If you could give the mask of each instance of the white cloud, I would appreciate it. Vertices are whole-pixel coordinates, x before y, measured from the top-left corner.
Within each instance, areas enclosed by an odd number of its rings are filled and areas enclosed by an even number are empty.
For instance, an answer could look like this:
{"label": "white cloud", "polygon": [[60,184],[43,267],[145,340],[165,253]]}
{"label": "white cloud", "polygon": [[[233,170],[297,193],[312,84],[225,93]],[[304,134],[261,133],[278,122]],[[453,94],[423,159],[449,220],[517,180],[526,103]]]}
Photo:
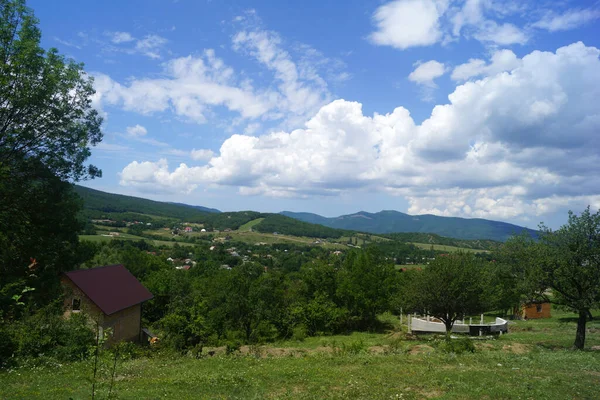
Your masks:
{"label": "white cloud", "polygon": [[232,39],[234,50],[241,52],[246,52],[255,58],[268,69],[274,73],[274,77],[279,89],[275,100],[279,108],[285,110],[291,125],[304,122],[309,116],[314,114],[320,107],[331,99],[325,80],[319,75],[313,66],[307,63],[303,64],[303,68],[299,68],[288,52],[282,48],[282,41],[277,33],[260,30],[238,32]]}
{"label": "white cloud", "polygon": [[136,42],[135,49],[141,53],[151,58],[156,59],[161,58],[160,53],[160,49],[168,42],[167,39],[157,35],[148,35],[141,39]]}
{"label": "white cloud", "polygon": [[476,32],[475,31],[474,37],[481,42],[487,42],[503,46],[515,44],[525,44],[529,39],[527,34],[520,28],[510,23],[498,24],[496,22],[488,20],[484,22]]}
{"label": "white cloud", "polygon": [[145,136],[147,133],[147,129],[144,127],[138,124],[134,125],[136,126],[130,126],[126,128],[127,134],[131,136],[138,137]]}
{"label": "white cloud", "polygon": [[462,1],[440,0],[393,0],[377,8],[373,16],[373,20],[376,30],[368,36],[374,44],[391,46],[402,50],[412,47],[432,45],[438,43],[443,44],[457,40],[461,37],[473,38],[488,45],[500,45],[523,44],[528,41],[529,36],[526,30],[511,23],[501,21],[507,16],[523,12],[525,6],[514,2],[502,2],[491,0],[468,0]]}
{"label": "white cloud", "polygon": [[520,67],[459,86],[449,97],[449,103],[436,106],[427,120],[417,126],[406,108],[399,107],[389,114],[363,115],[361,104],[338,99],[324,106],[300,129],[276,132],[259,136],[233,135],[222,144],[218,156],[212,157],[206,165],[194,168],[181,163],[172,173],[166,161],[130,163],[121,174],[121,184],[139,187],[161,187],[179,191],[190,191],[201,185],[237,186],[241,194],[296,197],[382,190],[408,199],[411,213],[428,212],[443,215],[458,215],[494,218],[511,218],[549,213],[566,204],[600,204],[600,179],[595,172],[600,161],[599,147],[600,107],[595,99],[600,98],[600,50],[577,43],[558,49],[555,53],[535,51],[519,60]]}
{"label": "white cloud", "polygon": [[112,105],[143,114],[150,114],[172,109],[175,114],[200,123],[205,122],[205,114],[209,107],[221,106],[238,113],[244,118],[259,118],[275,106],[274,100],[269,93],[255,91],[250,84],[243,85],[235,81],[233,70],[216,57],[213,50],[208,50],[200,57],[189,56],[173,59],[166,63],[163,76],[158,78],[133,78],[128,85],[122,85],[103,74],[95,74],[95,88],[94,105],[101,108],[105,105]]}
{"label": "white cloud", "polygon": [[105,43],[102,41],[97,41],[104,45],[103,51],[110,52],[119,52],[129,54],[141,54],[153,59],[161,59],[161,51],[168,42],[169,41],[165,38],[155,34],[149,34],[140,39],[135,37],[130,32],[105,32],[105,36],[109,38],[111,44]]}
{"label": "white cloud", "polygon": [[132,41],[136,39],[128,32],[113,32],[111,35],[111,41],[116,44],[131,42]]}
{"label": "white cloud", "polygon": [[441,40],[442,36],[439,21],[440,16],[445,12],[447,5],[445,1],[423,0],[396,0],[380,6],[373,15],[373,21],[378,29],[370,35],[371,41],[378,45],[386,45],[401,49],[405,49],[411,47],[431,45]]}
{"label": "white cloud", "polygon": [[417,63],[416,69],[411,72],[408,77],[409,80],[418,84],[433,88],[437,87],[434,81],[437,78],[443,75],[446,71],[444,64],[439,62],[435,60],[431,60],[423,63]]}
{"label": "white cloud", "polygon": [[[300,63],[295,63],[289,52],[283,49],[283,43],[276,33],[259,30],[237,32],[232,41],[235,49],[254,58],[269,72],[273,74],[273,84],[262,90],[253,88],[253,82],[231,68],[210,49],[205,50],[202,55],[175,58],[164,63],[162,76],[150,78],[131,78],[127,84],[118,83],[105,74],[95,73],[95,85],[94,106],[102,111],[107,104],[143,114],[151,114],[172,109],[175,114],[198,123],[204,123],[215,108],[221,107],[238,114],[243,119],[260,119],[264,121],[280,121],[283,126],[298,126],[317,112],[319,108],[332,99],[327,84],[317,70],[320,66],[328,73],[338,73],[343,66],[335,60],[325,58],[312,48],[303,45],[300,49],[303,57]],[[258,122],[248,125],[248,132],[259,127]],[[138,48],[153,49],[152,45],[140,46],[138,41]],[[315,66],[306,60],[317,60]]]}
{"label": "white cloud", "polygon": [[465,81],[471,78],[475,77],[495,75],[500,72],[510,71],[520,66],[521,62],[511,50],[504,49],[504,50],[495,51],[492,55],[490,63],[488,65],[484,60],[478,59],[471,59],[466,63],[460,65],[454,68],[451,75],[451,79],[458,81]]}
{"label": "white cloud", "polygon": [[214,154],[212,150],[204,149],[193,149],[190,153],[192,159],[198,161],[204,161],[208,160],[212,158]]}
{"label": "white cloud", "polygon": [[562,14],[558,14],[554,12],[549,12],[545,14],[543,18],[531,25],[534,27],[547,30],[551,32],[569,30],[574,29],[587,24],[595,20],[600,18],[600,9],[571,9]]}

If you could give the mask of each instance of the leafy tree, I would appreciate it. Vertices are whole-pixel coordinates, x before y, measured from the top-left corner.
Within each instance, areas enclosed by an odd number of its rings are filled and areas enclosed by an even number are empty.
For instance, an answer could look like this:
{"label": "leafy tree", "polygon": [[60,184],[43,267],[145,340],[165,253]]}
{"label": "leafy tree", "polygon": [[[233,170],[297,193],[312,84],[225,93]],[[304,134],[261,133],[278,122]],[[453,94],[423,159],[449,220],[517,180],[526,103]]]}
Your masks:
{"label": "leafy tree", "polygon": [[446,256],[439,257],[419,273],[415,274],[412,282],[413,308],[426,312],[440,319],[445,324],[448,334],[452,329],[455,321],[464,315],[471,315],[483,311],[485,306],[485,272],[481,260],[471,254],[465,253],[457,253]]}
{"label": "leafy tree", "polygon": [[550,288],[553,294],[552,301],[569,309],[578,314],[577,329],[574,347],[578,349],[584,349],[586,333],[586,325],[591,309],[599,304],[600,300],[600,211],[592,214],[589,207],[578,216],[570,211],[568,223],[555,231],[541,224],[540,228],[541,232],[539,244],[531,247],[536,253],[539,262],[541,283]]}
{"label": "leafy tree", "polygon": [[86,75],[81,64],[66,60],[54,49],[46,51],[40,47],[41,32],[37,26],[38,21],[23,0],[0,0],[0,168],[11,167],[25,158],[34,158],[39,160],[54,174],[60,178],[77,180],[102,175],[93,165],[85,166],[84,162],[90,155],[89,145],[96,145],[102,138],[100,127],[102,120],[91,106],[91,97],[94,93],[92,78]]}
{"label": "leafy tree", "polygon": [[[80,204],[67,181],[91,178],[101,175],[101,171],[85,162],[90,154],[89,146],[97,144],[103,138],[100,129],[101,119],[91,105],[91,98],[93,94],[92,79],[85,74],[82,65],[66,60],[53,49],[46,51],[40,47],[41,33],[37,26],[38,21],[23,0],[0,0],[0,200],[0,293],[11,296],[9,287],[18,290],[19,286],[28,285],[37,288],[29,297],[43,304],[55,295],[58,288],[57,274],[74,267],[77,261],[77,234],[82,227],[75,217]],[[4,302],[0,296],[1,311],[6,311]]]}
{"label": "leafy tree", "polygon": [[389,309],[391,295],[396,273],[392,265],[385,262],[377,251],[371,248],[366,251],[356,251],[350,252],[339,274],[339,282],[337,290],[337,296],[341,305],[347,309],[359,327],[374,327],[377,314]]}

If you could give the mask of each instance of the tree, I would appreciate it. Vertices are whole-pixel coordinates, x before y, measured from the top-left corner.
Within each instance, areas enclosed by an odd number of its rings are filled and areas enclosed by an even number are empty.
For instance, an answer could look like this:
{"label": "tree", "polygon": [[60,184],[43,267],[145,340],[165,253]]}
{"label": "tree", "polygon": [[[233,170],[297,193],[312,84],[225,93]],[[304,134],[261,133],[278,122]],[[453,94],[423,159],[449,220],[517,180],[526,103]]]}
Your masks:
{"label": "tree", "polygon": [[590,310],[600,302],[600,211],[592,214],[589,206],[578,216],[569,210],[568,223],[555,231],[541,224],[539,244],[531,247],[536,253],[541,273],[541,283],[545,285],[552,290],[552,302],[564,306],[578,314],[576,337],[574,344],[575,349],[584,349],[586,330],[586,324],[590,314]]}
{"label": "tree", "polygon": [[51,298],[58,288],[57,274],[76,266],[78,241],[77,234],[81,227],[76,215],[81,205],[68,182],[100,176],[102,171],[84,163],[91,153],[89,147],[97,144],[103,138],[100,129],[101,119],[91,105],[91,97],[94,92],[91,78],[86,75],[81,64],[66,60],[53,49],[46,51],[40,47],[41,33],[37,26],[38,21],[23,0],[0,0],[0,200],[0,308],[0,313],[6,310],[3,299],[14,291],[21,292],[23,286],[33,286],[36,290],[26,296],[44,302]]}
{"label": "tree", "polygon": [[102,120],[91,106],[91,97],[94,93],[92,78],[86,75],[81,64],[66,60],[54,49],[46,51],[40,47],[41,32],[37,26],[38,21],[23,0],[0,0],[0,169],[12,168],[16,162],[31,158],[37,159],[56,176],[63,180],[70,179],[76,180],[101,176],[101,171],[91,165],[85,167],[84,162],[90,155],[89,145],[95,145],[101,141],[102,135],[100,128]]}
{"label": "tree", "polygon": [[485,303],[485,281],[486,277],[482,261],[473,255],[466,253],[457,253],[439,257],[422,271],[413,275],[410,290],[412,294],[412,308],[425,312],[441,320],[445,325],[447,333],[451,332],[454,322],[462,316],[476,314],[484,311]]}
{"label": "tree", "polygon": [[392,265],[386,262],[376,249],[370,248],[364,251],[353,251],[349,253],[339,274],[337,291],[336,295],[341,306],[347,309],[359,328],[372,328],[377,324],[377,313],[389,310],[392,290],[396,273]]}

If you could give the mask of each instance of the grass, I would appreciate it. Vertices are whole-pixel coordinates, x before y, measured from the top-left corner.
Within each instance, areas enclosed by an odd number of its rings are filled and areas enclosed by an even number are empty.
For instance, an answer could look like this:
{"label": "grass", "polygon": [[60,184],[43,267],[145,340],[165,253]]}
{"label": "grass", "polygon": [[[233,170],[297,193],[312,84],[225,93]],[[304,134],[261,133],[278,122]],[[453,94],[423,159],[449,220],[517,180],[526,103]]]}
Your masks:
{"label": "grass", "polygon": [[176,242],[164,240],[155,240],[133,235],[121,233],[119,236],[109,237],[111,236],[93,235],[79,235],[79,240],[85,240],[93,242],[107,242],[113,240],[142,240],[153,244],[157,246],[163,246],[161,245],[172,247],[176,243],[182,246],[195,246],[196,244],[192,243],[182,242],[180,241]]}
{"label": "grass", "polygon": [[[118,366],[116,389],[119,399],[155,399],[159,398],[222,399],[413,399],[432,398],[455,399],[485,398],[522,399],[596,399],[600,382],[600,352],[590,348],[600,345],[600,322],[590,321],[586,352],[571,350],[575,329],[574,314],[554,311],[553,319],[518,321],[510,326],[511,332],[494,340],[476,341],[476,352],[457,354],[444,352],[438,345],[441,341],[429,335],[413,339],[400,333],[362,333],[310,338],[300,342],[290,341],[276,343],[232,356],[219,355],[197,359],[191,357],[160,354],[126,361]],[[25,367],[0,372],[0,398],[78,399],[90,397],[90,361]],[[296,349],[294,354],[274,351],[283,348]],[[107,380],[103,382],[101,398],[106,398]]]}
{"label": "grass", "polygon": [[438,251],[455,252],[460,251],[464,252],[479,253],[489,253],[489,250],[481,250],[477,249],[467,248],[453,246],[434,244],[414,243],[414,242],[410,244],[412,244],[422,249],[429,250],[433,247],[433,249]]}
{"label": "grass", "polygon": [[263,218],[259,218],[254,220],[253,220],[239,227],[238,232],[243,232],[252,231],[252,227],[253,227],[257,225],[265,219]]}

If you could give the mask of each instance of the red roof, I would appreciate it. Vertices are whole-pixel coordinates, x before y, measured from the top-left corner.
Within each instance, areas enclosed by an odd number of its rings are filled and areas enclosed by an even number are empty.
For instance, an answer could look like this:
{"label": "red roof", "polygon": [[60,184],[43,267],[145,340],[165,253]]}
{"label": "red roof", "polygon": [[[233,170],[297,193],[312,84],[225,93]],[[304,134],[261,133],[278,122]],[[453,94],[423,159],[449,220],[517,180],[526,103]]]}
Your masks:
{"label": "red roof", "polygon": [[110,265],[89,269],[75,270],[64,274],[106,314],[109,315],[124,309],[151,299],[154,297],[124,266],[120,265]]}

